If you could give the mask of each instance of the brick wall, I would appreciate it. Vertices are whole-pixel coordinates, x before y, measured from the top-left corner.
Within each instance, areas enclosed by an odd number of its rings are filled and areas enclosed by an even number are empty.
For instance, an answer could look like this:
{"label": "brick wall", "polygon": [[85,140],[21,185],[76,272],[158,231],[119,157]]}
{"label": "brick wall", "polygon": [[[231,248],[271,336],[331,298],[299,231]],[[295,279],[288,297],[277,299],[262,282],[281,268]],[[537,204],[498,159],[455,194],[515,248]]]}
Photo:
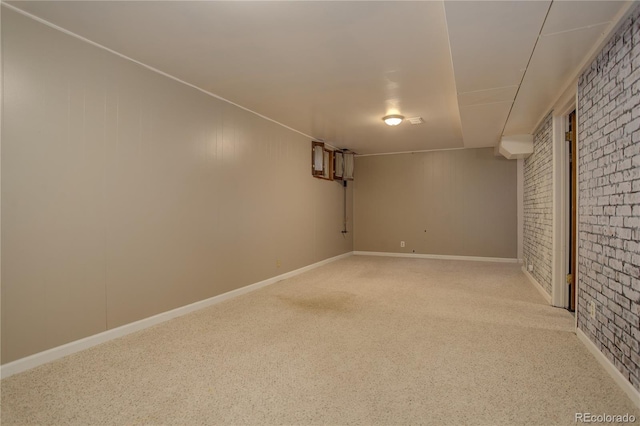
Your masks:
{"label": "brick wall", "polygon": [[552,272],[552,207],[553,203],[552,184],[552,115],[549,114],[534,134],[533,154],[524,161],[524,204],[523,214],[524,218],[523,227],[523,255],[525,266],[532,265],[534,269],[531,273],[538,283],[544,288],[547,293],[551,294]]}
{"label": "brick wall", "polygon": [[[631,14],[587,70],[581,76],[578,83],[579,199],[579,266],[578,299],[579,309],[578,326],[599,348],[636,389],[640,389],[640,129],[640,8],[636,6]],[[595,318],[591,318],[589,306],[593,301],[596,309]]]}

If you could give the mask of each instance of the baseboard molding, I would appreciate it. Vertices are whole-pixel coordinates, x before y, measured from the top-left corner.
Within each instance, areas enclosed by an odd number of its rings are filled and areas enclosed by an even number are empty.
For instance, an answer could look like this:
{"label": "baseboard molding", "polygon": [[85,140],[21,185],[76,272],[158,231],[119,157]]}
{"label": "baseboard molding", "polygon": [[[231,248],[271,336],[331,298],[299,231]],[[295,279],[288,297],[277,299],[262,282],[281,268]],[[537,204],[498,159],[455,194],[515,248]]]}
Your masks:
{"label": "baseboard molding", "polygon": [[603,367],[616,383],[629,397],[634,404],[640,409],[640,392],[634,388],[630,382],[621,374],[615,366],[598,348],[581,329],[576,329],[576,334],[578,338],[586,347]]}
{"label": "baseboard molding", "polygon": [[547,302],[550,305],[552,305],[552,300],[551,295],[548,294],[544,289],[530,273],[526,270],[524,266],[521,269],[524,274],[529,280],[531,283],[539,292]]}
{"label": "baseboard molding", "polygon": [[393,257],[418,258],[425,259],[452,260],[474,261],[489,262],[514,263],[519,263],[519,260],[514,258],[501,258],[487,257],[465,256],[443,255],[408,253],[378,252],[364,251],[354,251],[352,254],[357,255],[376,256]]}
{"label": "baseboard molding", "polygon": [[147,328],[230,299],[254,291],[258,289],[295,276],[327,264],[353,255],[353,252],[348,252],[283,274],[200,301],[146,318],[75,341],[38,353],[16,360],[0,366],[0,377],[4,378],[56,360],[66,356],[112,340]]}

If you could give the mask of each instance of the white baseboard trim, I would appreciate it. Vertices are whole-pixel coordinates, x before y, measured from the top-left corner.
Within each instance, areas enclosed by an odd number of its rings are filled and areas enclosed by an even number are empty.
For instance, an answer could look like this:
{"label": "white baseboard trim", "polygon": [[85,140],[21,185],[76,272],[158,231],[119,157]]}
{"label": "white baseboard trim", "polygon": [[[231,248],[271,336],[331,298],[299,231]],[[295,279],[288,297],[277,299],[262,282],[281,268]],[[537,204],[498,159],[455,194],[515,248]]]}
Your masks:
{"label": "white baseboard trim", "polygon": [[627,380],[611,362],[588,337],[582,330],[576,328],[576,334],[578,338],[586,347],[612,378],[616,383],[629,397],[634,404],[640,409],[640,392],[634,388],[632,384]]}
{"label": "white baseboard trim", "polygon": [[353,254],[356,255],[376,256],[393,257],[419,258],[424,259],[453,260],[473,261],[492,262],[513,263],[517,263],[520,261],[514,258],[501,258],[487,257],[465,256],[443,255],[408,253],[378,252],[364,251],[354,251]]}
{"label": "white baseboard trim", "polygon": [[548,303],[550,305],[552,304],[552,300],[551,295],[548,294],[544,289],[530,273],[526,270],[524,266],[521,269],[524,274],[529,280],[531,283],[539,292]]}
{"label": "white baseboard trim", "polygon": [[303,273],[324,265],[353,255],[353,252],[348,252],[268,279],[252,284],[197,302],[168,311],[84,338],[19,359],[0,366],[0,377],[5,378],[10,376],[56,360],[66,356],[89,348],[123,336],[130,334],[184,315],[216,304],[229,299],[248,293],[277,282]]}

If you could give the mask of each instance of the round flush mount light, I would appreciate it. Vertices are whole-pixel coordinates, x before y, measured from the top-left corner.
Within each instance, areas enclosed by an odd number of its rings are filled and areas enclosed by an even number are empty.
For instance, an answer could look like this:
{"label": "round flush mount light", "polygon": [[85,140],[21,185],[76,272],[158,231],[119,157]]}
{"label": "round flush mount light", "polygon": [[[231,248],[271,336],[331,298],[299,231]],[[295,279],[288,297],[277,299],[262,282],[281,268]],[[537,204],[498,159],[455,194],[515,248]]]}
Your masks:
{"label": "round flush mount light", "polygon": [[404,116],[400,115],[388,115],[382,118],[385,123],[390,126],[396,126],[400,124],[404,119]]}

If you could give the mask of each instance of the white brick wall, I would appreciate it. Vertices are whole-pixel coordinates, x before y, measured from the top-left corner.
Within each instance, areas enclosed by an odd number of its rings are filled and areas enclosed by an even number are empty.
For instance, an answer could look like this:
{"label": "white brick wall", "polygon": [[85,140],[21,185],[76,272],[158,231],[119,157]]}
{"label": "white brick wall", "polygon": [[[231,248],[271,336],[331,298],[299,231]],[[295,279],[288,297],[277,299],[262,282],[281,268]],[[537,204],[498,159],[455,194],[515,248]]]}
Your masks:
{"label": "white brick wall", "polygon": [[[578,326],[599,348],[636,389],[640,389],[640,136],[640,6],[636,6],[633,12],[578,81],[579,198],[579,266],[578,299],[579,309]],[[589,314],[589,305],[592,301],[596,307],[596,316],[592,319]]]}
{"label": "white brick wall", "polygon": [[552,272],[552,206],[553,202],[552,185],[552,115],[549,114],[534,134],[533,153],[524,162],[523,256],[526,265],[533,265],[532,275],[547,293],[551,294]]}

